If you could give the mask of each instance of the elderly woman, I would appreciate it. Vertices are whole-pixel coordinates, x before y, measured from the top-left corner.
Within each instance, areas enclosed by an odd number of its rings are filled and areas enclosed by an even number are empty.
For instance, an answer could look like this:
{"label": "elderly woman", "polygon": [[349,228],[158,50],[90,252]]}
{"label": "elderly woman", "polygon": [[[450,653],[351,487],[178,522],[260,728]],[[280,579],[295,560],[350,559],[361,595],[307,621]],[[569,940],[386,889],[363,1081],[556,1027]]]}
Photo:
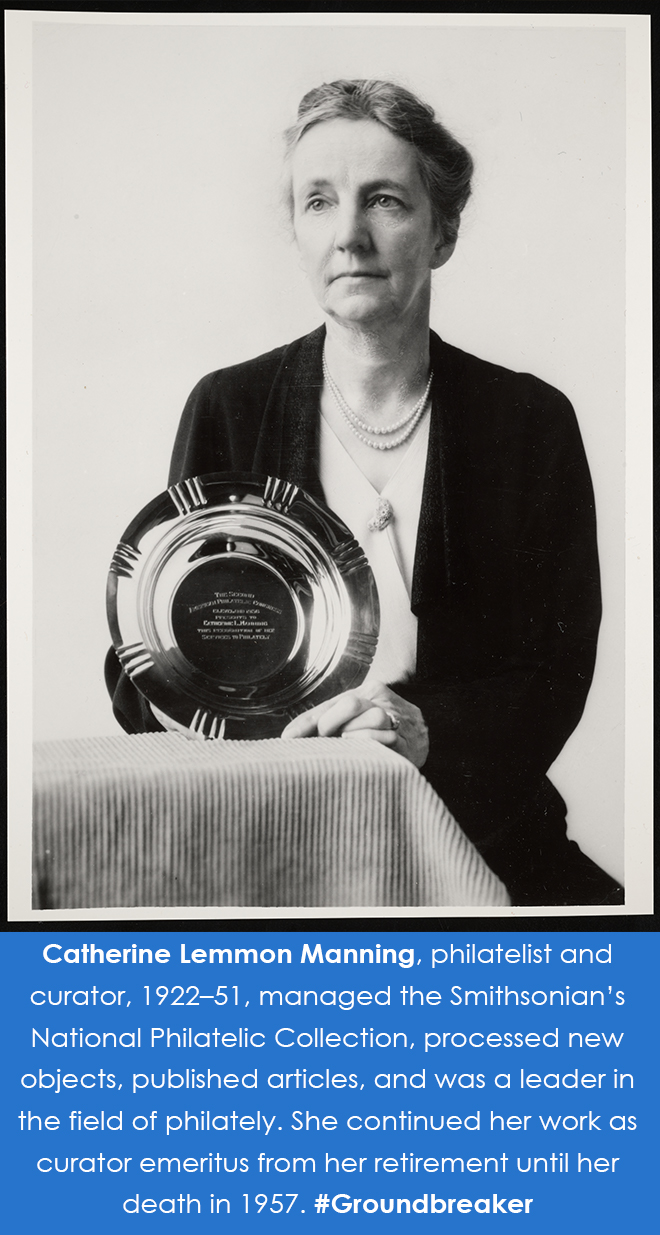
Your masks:
{"label": "elderly woman", "polygon": [[[581,717],[593,672],[601,611],[592,486],[574,413],[563,395],[536,378],[487,363],[443,342],[429,327],[431,274],[449,260],[456,244],[460,213],[470,195],[471,157],[424,104],[403,88],[380,81],[338,81],[308,92],[301,102],[296,124],[286,133],[292,221],[297,247],[326,323],[310,335],[258,358],[204,377],[188,399],[174,448],[169,484],[206,472],[240,471],[283,476],[324,500],[348,524],[370,560],[381,599],[381,635],[371,674],[362,687],[326,702],[290,722],[282,736],[368,737],[398,751],[421,769],[518,904],[620,904],[623,890],[566,838],[565,805],[545,774]],[[110,656],[109,680],[117,717],[128,731],[159,729],[161,724]]]}

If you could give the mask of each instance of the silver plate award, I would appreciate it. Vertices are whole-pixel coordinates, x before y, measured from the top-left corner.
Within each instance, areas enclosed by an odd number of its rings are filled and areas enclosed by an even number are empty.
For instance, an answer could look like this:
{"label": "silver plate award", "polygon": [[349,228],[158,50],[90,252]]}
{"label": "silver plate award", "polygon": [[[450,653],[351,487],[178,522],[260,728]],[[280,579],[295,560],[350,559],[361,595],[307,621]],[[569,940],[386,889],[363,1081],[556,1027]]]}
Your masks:
{"label": "silver plate award", "polygon": [[232,736],[260,737],[280,732],[289,719],[323,700],[362,682],[375,655],[379,623],[378,593],[368,561],[349,529],[330,509],[288,481],[245,474],[214,473],[185,480],[156,497],[134,518],[114,552],[108,579],[107,606],[112,639],[123,669],[143,695],[165,714],[201,738],[223,737],[228,718],[244,723],[232,727]]}

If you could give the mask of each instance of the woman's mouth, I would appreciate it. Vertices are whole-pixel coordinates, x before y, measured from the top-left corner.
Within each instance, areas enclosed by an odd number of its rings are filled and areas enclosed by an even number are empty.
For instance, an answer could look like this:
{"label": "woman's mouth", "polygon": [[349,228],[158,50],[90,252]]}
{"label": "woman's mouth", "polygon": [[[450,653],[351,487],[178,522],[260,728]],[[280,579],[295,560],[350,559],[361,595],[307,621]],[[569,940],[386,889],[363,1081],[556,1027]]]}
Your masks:
{"label": "woman's mouth", "polygon": [[343,272],[333,277],[333,281],[340,279],[381,279],[386,277],[385,275],[377,272],[365,271],[353,271],[349,272]]}

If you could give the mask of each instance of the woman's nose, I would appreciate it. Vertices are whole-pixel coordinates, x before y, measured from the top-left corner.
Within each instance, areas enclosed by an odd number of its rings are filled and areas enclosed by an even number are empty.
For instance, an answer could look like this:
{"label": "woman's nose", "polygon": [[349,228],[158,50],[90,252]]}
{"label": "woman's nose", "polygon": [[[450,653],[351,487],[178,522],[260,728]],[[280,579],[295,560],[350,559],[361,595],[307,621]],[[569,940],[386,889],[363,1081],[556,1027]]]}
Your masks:
{"label": "woman's nose", "polygon": [[336,218],[335,245],[339,249],[348,251],[363,250],[368,249],[372,243],[370,232],[362,209],[357,204],[347,203],[339,208]]}

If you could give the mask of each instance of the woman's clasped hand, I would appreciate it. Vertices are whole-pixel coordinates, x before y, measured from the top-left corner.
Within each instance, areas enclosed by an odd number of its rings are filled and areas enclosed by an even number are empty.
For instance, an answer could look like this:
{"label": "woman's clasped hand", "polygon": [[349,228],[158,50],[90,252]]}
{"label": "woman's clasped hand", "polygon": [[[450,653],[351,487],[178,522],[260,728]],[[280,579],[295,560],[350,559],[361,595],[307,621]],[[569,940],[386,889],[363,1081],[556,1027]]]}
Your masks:
{"label": "woman's clasped hand", "polygon": [[429,751],[428,731],[420,709],[402,698],[381,681],[369,677],[359,688],[345,692],[316,706],[293,720],[284,728],[282,738],[321,737],[364,738],[375,740],[407,758],[418,768],[424,767]]}

